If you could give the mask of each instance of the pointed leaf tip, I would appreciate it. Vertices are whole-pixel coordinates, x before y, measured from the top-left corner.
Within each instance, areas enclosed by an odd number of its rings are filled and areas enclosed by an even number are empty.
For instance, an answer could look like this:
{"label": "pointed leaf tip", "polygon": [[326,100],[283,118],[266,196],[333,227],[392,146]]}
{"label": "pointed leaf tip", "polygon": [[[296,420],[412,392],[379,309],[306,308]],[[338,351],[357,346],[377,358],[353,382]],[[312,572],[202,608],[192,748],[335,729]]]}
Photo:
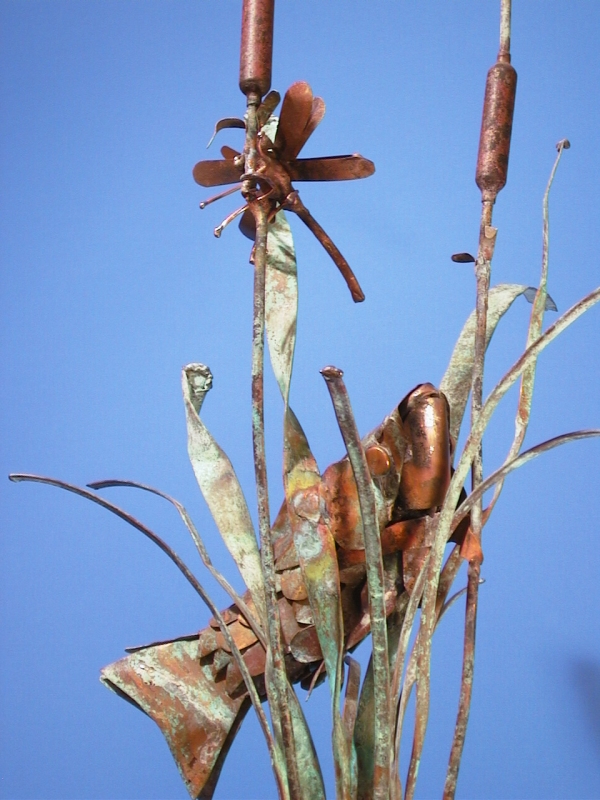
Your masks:
{"label": "pointed leaf tip", "polygon": [[[451,420],[450,433],[457,440],[471,387],[474,352],[474,341],[476,322],[476,314],[472,312],[465,324],[455,345],[448,367],[440,384],[440,389],[447,397],[451,412]],[[488,304],[488,312],[486,338],[486,348],[489,343],[499,321],[519,295],[524,294],[527,289],[525,285],[509,284],[500,284],[490,289]]]}
{"label": "pointed leaf tip", "polygon": [[[536,287],[528,287],[523,293],[526,300],[531,304],[533,304],[537,293]],[[557,312],[558,310],[555,302],[551,296],[547,293],[545,304],[545,310]]]}

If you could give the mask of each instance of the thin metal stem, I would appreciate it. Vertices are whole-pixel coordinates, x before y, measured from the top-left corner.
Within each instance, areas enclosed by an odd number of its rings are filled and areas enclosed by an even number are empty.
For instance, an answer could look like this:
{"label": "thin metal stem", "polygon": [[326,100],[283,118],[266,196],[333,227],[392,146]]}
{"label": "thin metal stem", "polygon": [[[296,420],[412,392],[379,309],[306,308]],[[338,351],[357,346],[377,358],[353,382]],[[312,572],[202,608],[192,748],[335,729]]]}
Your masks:
{"label": "thin metal stem", "polygon": [[[469,561],[468,572],[461,684],[457,717],[443,796],[444,800],[452,800],[455,794],[459,768],[465,740],[471,704],[475,654],[477,613],[481,563],[478,558]],[[475,357],[474,361],[471,404],[471,427],[475,423],[481,411],[483,399],[483,381],[485,357],[488,301],[491,271],[491,263],[495,242],[496,230],[491,226],[493,201],[483,200],[482,207],[478,256],[476,263],[477,294],[476,307]],[[483,456],[481,442],[472,465],[472,489],[476,490],[483,480]],[[471,530],[477,540],[481,540],[482,522],[482,497],[471,508]]]}
{"label": "thin metal stem", "polygon": [[[482,193],[482,209],[476,273],[477,285],[475,346],[471,397],[471,433],[482,416],[483,385],[487,324],[487,312],[491,267],[497,229],[492,228],[492,210],[497,193],[505,186],[516,84],[516,72],[510,66],[511,0],[501,0],[500,19],[500,43],[497,63],[488,71],[476,179]],[[477,610],[481,560],[479,556],[469,561],[466,606],[462,673],[459,706],[443,796],[445,800],[454,800],[470,710],[474,668]],[[483,481],[483,463],[481,437],[473,454],[472,473],[472,488],[475,492]],[[471,532],[479,543],[484,522],[482,516],[482,498],[480,497],[471,510]]]}
{"label": "thin metal stem", "polygon": [[[476,265],[477,293],[475,345],[471,405],[471,429],[481,414],[483,397],[483,380],[486,344],[487,312],[491,265],[495,243],[496,231],[492,226],[492,211],[496,194],[504,185],[506,174],[504,169],[504,179],[490,192],[482,191],[482,208],[478,254]],[[455,794],[459,768],[463,750],[471,704],[475,651],[477,610],[481,563],[479,558],[469,561],[465,622],[462,677],[458,713],[443,796],[445,800],[452,800]],[[510,64],[511,14],[511,0],[501,0],[500,19],[500,39],[498,61]],[[483,456],[481,441],[472,463],[472,489],[476,490],[483,480]],[[480,541],[483,522],[482,517],[482,498],[478,499],[471,510],[471,530],[476,539]],[[501,123],[502,109],[498,106],[496,118],[492,122],[498,127]],[[507,146],[510,146],[510,131]],[[512,103],[514,105],[514,85]],[[510,115],[512,121],[512,105]]]}
{"label": "thin metal stem", "polygon": [[388,648],[384,590],[384,575],[375,498],[367,461],[354,418],[341,370],[330,366],[321,370],[331,396],[339,428],[345,443],[356,484],[363,526],[371,628],[374,689],[374,773],[373,800],[389,800],[390,778],[392,751],[391,718]]}
{"label": "thin metal stem", "polygon": [[[479,486],[477,490],[471,493],[455,512],[452,523],[453,531],[469,512],[474,503],[496,484],[504,481],[507,475],[545,452],[572,441],[600,436],[600,429],[586,429],[559,435],[530,448],[511,460],[507,459],[502,466],[487,477]],[[489,506],[485,513],[489,515]]]}
{"label": "thin metal stem", "polygon": [[[469,435],[447,493],[440,517],[438,530],[432,550],[432,559],[434,566],[439,568],[451,528],[455,510],[462,486],[467,476],[470,465],[478,449],[484,432],[495,409],[502,398],[544,348],[586,311],[600,301],[600,287],[588,294],[566,312],[543,334],[533,342],[503,377],[489,395]],[[422,620],[421,624],[428,630],[432,630],[435,620],[435,585],[426,585],[423,603]]]}
{"label": "thin metal stem", "polygon": [[499,56],[498,60],[505,60],[510,61],[511,27],[511,10],[512,0],[501,0],[500,23],[500,39]]}
{"label": "thin metal stem", "polygon": [[[394,774],[398,774],[400,757],[400,748],[404,718],[413,687],[417,680],[417,660],[418,646],[415,642],[409,659],[401,691],[398,697],[397,705],[395,741],[395,751]],[[450,601],[446,601],[448,593],[455,578],[462,561],[457,545],[446,562],[442,571],[438,588],[438,597],[436,607],[436,629],[442,617],[460,595],[466,592],[465,588],[452,597]],[[401,792],[398,792],[398,800],[401,800]]]}
{"label": "thin metal stem", "polygon": [[127,487],[136,488],[159,496],[171,503],[178,511],[195,544],[203,564],[236,605],[265,649],[267,647],[265,635],[255,615],[248,606],[243,597],[239,595],[227,580],[213,565],[200,534],[184,506],[173,497],[153,487],[133,481],[108,479],[87,484],[89,488],[96,490],[115,487]]}
{"label": "thin metal stem", "polygon": [[437,615],[437,592],[440,570],[446,545],[449,538],[456,506],[464,483],[486,427],[501,399],[514,384],[540,352],[577,319],[594,305],[600,301],[600,287],[591,292],[579,301],[566,312],[537,339],[533,342],[497,384],[488,397],[475,424],[468,437],[452,478],[440,515],[435,539],[428,559],[432,564],[432,580],[426,582],[422,602],[421,626],[425,631],[425,639],[430,638],[434,628]]}
{"label": "thin metal stem", "polygon": [[[533,303],[527,337],[527,347],[539,336],[542,330],[544,314],[546,309],[547,287],[549,252],[549,195],[564,148],[569,150],[570,144],[566,138],[556,144],[558,153],[552,168],[544,195],[543,202],[543,231],[541,276],[539,286]],[[505,461],[509,461],[517,456],[524,441],[530,419],[535,376],[536,361],[523,374],[521,381],[519,400],[515,421],[515,435],[508,454]],[[488,514],[492,511],[502,491],[504,481],[500,481],[495,488],[494,494],[488,508]]]}
{"label": "thin metal stem", "polygon": [[233,186],[216,195],[211,197],[204,201],[200,202],[199,207],[202,210],[211,204],[240,190],[241,186],[241,183],[238,183]]}
{"label": "thin metal stem", "polygon": [[[292,719],[287,695],[289,684],[286,673],[276,590],[274,561],[271,537],[265,442],[264,411],[264,347],[266,256],[268,221],[267,210],[261,201],[256,200],[249,204],[255,219],[256,233],[254,252],[254,297],[252,343],[252,372],[251,377],[253,449],[257,495],[262,568],[265,583],[267,619],[267,632],[269,644],[267,660],[271,659],[273,668],[273,679],[265,681],[275,726],[280,730],[288,776],[290,800],[302,800],[297,764]],[[245,166],[245,176],[242,192],[249,201],[255,192],[255,182],[252,177],[256,164],[257,110],[261,99],[257,93],[249,92],[247,98]]]}

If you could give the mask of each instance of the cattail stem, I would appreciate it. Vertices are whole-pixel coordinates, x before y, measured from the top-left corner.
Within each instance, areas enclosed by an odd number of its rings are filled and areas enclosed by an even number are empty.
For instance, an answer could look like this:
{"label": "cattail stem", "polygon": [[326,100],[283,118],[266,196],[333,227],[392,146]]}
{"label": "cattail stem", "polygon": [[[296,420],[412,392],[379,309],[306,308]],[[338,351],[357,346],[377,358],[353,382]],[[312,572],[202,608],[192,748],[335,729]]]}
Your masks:
{"label": "cattail stem", "polygon": [[277,598],[273,550],[271,538],[265,439],[264,410],[264,351],[266,256],[268,224],[266,207],[254,197],[256,193],[255,182],[251,176],[256,166],[257,109],[260,101],[259,93],[251,91],[247,97],[245,164],[245,174],[249,176],[243,183],[242,192],[249,203],[255,219],[256,234],[254,250],[254,297],[252,343],[252,376],[251,380],[253,449],[257,495],[262,568],[265,582],[268,648],[267,661],[272,663],[272,679],[265,682],[275,728],[279,732],[286,766],[290,800],[302,800],[297,764],[292,719],[287,695],[288,687]]}
{"label": "cattail stem", "polygon": [[[492,261],[497,231],[492,225],[492,213],[497,194],[506,185],[517,77],[516,72],[510,63],[511,0],[501,0],[500,23],[500,43],[497,63],[489,70],[487,77],[476,176],[476,182],[481,191],[482,201],[478,254],[475,266],[476,282],[476,324],[471,399],[471,428],[478,421],[482,407],[488,303]],[[481,562],[478,557],[469,561],[465,619],[462,672],[459,705],[443,796],[444,800],[454,799],[471,705],[475,656],[476,628]],[[472,464],[472,489],[476,490],[483,480],[483,451],[480,443]],[[480,541],[482,529],[482,497],[471,509],[471,529],[474,536]]]}

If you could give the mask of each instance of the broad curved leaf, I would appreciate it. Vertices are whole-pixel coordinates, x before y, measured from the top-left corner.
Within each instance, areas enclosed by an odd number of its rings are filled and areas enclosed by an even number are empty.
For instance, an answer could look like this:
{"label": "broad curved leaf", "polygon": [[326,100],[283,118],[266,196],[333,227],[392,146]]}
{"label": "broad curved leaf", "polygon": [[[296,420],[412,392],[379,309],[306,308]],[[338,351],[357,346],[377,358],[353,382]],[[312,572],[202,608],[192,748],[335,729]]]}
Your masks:
{"label": "broad curved leaf", "polygon": [[[474,310],[467,320],[455,345],[450,362],[439,387],[449,401],[451,413],[450,435],[457,440],[464,414],[472,382],[476,320],[476,314]],[[517,297],[527,292],[528,286],[514,284],[499,284],[489,291],[486,339],[487,348],[498,323]]]}
{"label": "broad curved leaf", "polygon": [[229,459],[214,439],[200,418],[196,410],[198,393],[195,388],[198,376],[205,376],[207,368],[200,364],[189,364],[182,370],[182,385],[188,433],[188,453],[197,481],[221,535],[250,591],[263,625],[266,619],[263,576],[259,551],[253,526],[247,505],[239,482]]}

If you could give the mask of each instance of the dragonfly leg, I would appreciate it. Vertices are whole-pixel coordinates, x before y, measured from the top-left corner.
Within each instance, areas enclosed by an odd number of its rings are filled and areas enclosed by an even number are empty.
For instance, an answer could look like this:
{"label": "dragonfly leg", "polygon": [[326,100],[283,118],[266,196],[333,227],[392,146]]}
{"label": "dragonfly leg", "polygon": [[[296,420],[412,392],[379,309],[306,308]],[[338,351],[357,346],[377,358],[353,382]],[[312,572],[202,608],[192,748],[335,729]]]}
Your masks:
{"label": "dragonfly leg", "polygon": [[237,209],[226,217],[221,224],[214,229],[214,233],[215,237],[219,238],[224,230],[229,224],[246,210],[249,204],[245,204]]}
{"label": "dragonfly leg", "polygon": [[203,209],[210,204],[231,194],[237,191],[242,187],[240,182],[232,187],[204,201],[199,204],[200,209]]}

